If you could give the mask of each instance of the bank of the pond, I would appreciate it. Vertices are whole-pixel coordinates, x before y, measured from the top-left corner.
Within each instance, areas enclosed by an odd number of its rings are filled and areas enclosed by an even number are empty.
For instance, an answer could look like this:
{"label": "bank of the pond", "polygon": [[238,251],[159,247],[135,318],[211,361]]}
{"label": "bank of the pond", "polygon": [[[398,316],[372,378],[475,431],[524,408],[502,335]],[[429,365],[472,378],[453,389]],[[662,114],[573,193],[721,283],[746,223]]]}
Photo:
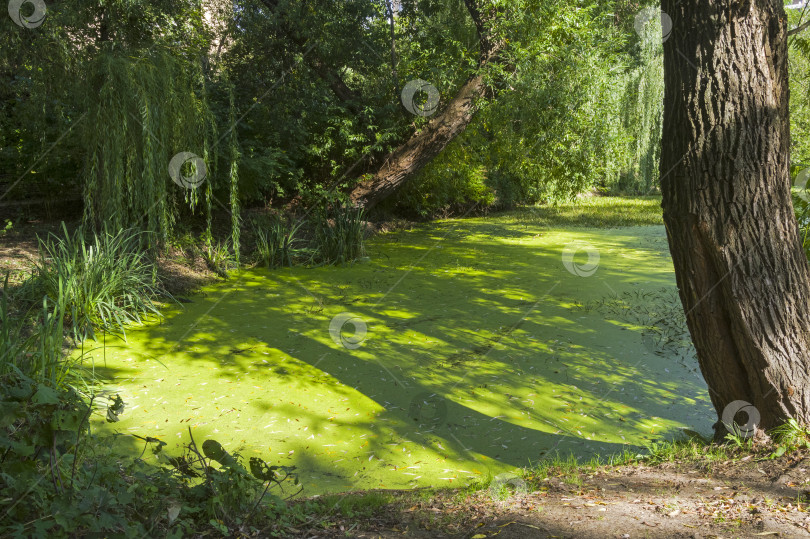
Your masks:
{"label": "bank of the pond", "polygon": [[[246,457],[261,456],[273,464],[297,465],[307,495],[364,488],[460,485],[532,463],[551,453],[611,454],[688,428],[709,434],[714,415],[704,384],[689,356],[676,348],[660,348],[644,337],[639,318],[601,307],[612,298],[623,297],[622,309],[639,313],[660,311],[662,298],[673,298],[674,282],[663,226],[643,226],[612,228],[548,227],[541,215],[527,212],[492,217],[443,221],[412,230],[380,235],[368,244],[370,260],[345,267],[241,270],[227,281],[204,287],[189,304],[168,308],[164,322],[128,331],[128,339],[89,354],[110,388],[128,404],[120,422],[96,428],[160,438],[170,453],[187,440],[189,426],[198,440],[211,436]],[[117,438],[122,450],[140,453],[142,447],[129,437]]]}

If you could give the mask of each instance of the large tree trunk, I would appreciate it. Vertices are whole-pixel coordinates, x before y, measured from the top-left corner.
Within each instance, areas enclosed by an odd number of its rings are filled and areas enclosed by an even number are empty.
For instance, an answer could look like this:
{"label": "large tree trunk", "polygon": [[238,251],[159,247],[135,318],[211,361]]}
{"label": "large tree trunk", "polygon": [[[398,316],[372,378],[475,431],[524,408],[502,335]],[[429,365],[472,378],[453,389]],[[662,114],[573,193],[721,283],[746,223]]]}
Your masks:
{"label": "large tree trunk", "polygon": [[465,0],[465,4],[478,32],[479,42],[479,73],[470,77],[457,93],[430,122],[387,156],[379,170],[369,179],[358,184],[350,193],[351,199],[355,204],[370,208],[396,191],[434,158],[459,134],[464,130],[473,118],[475,101],[485,97],[488,90],[481,73],[488,64],[501,61],[500,54],[506,42],[493,30],[499,14],[496,8],[487,0]]}
{"label": "large tree trunk", "polygon": [[[661,168],[664,217],[680,295],[701,368],[719,416],[728,418],[733,401],[747,401],[757,409],[760,429],[770,429],[790,417],[810,424],[810,275],[800,240],[790,193],[786,20],[781,0],[663,0],[662,10],[674,21],[671,37],[664,43],[665,96]],[[748,423],[744,413],[737,416],[737,424]]]}

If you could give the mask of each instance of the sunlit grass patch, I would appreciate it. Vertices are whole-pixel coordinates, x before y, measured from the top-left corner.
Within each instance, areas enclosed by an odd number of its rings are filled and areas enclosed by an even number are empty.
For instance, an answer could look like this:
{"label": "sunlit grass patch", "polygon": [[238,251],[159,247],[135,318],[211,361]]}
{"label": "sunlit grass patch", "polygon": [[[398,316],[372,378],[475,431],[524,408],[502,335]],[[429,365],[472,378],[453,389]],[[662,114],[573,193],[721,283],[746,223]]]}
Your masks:
{"label": "sunlit grass patch", "polygon": [[340,494],[323,496],[318,499],[318,504],[323,512],[338,513],[347,517],[360,517],[373,515],[375,510],[388,504],[393,500],[393,496],[383,492],[369,491],[364,493],[345,495]]}
{"label": "sunlit grass patch", "polygon": [[605,228],[629,226],[658,225],[663,224],[660,196],[629,197],[607,196],[581,196],[572,201],[555,204],[528,206],[507,212],[502,216],[507,219],[512,219],[529,224],[552,226],[601,227]]}

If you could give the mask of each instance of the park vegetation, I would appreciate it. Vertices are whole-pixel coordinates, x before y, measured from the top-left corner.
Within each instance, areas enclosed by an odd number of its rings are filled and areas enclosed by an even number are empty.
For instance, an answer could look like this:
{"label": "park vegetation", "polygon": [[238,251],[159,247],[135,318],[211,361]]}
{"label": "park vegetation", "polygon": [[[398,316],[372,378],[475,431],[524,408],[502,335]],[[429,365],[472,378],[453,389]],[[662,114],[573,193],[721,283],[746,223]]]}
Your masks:
{"label": "park vegetation", "polygon": [[[351,508],[339,499],[288,505],[284,499],[296,493],[296,470],[226,452],[216,440],[191,440],[182,455],[165,455],[161,440],[133,435],[143,451],[159,456],[160,467],[117,454],[89,428],[92,413],[115,423],[126,407],[118,396],[101,390],[92,365],[83,360],[83,347],[125,337],[128,326],[160,317],[163,304],[178,301],[160,280],[157,261],[180,241],[189,241],[211,269],[223,277],[238,266],[307,267],[354,263],[366,256],[363,244],[368,219],[422,220],[531,206],[550,208],[584,194],[659,195],[664,117],[664,41],[658,5],[625,1],[469,0],[167,1],[49,2],[43,24],[26,27],[5,16],[0,23],[0,235],[21,226],[39,210],[80,217],[81,225],[39,238],[38,258],[30,273],[16,280],[5,276],[0,311],[0,536],[105,535],[273,534],[337,510],[358,515],[381,501],[372,497]],[[797,179],[810,159],[810,40],[798,33],[789,40],[791,174]],[[807,426],[793,421],[781,427],[774,421],[780,454],[807,445]],[[793,191],[804,257],[810,250],[810,203],[803,192]],[[439,94],[435,112],[429,91],[416,91],[409,106],[401,100],[406,84],[426,80]],[[677,444],[652,447],[638,459],[682,458]],[[195,155],[176,166],[171,177],[170,162],[181,151]]]}

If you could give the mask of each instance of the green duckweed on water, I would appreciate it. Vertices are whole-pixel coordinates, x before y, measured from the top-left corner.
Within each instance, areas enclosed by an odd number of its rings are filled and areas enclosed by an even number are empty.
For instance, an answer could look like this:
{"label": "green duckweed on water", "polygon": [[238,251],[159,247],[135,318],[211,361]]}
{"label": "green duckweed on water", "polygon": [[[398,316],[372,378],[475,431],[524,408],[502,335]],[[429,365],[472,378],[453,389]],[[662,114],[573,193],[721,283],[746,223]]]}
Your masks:
{"label": "green duckweed on water", "polygon": [[[296,465],[306,495],[364,488],[406,488],[420,486],[458,486],[535,462],[547,454],[606,455],[676,434],[684,427],[708,434],[714,413],[687,342],[660,329],[673,325],[666,308],[678,313],[673,271],[662,226],[599,228],[550,226],[530,212],[439,222],[416,229],[381,235],[368,242],[370,260],[343,267],[244,270],[194,296],[194,303],[167,308],[164,322],[128,330],[128,343],[118,342],[90,353],[109,390],[119,393],[128,406],[119,423],[97,422],[96,429],[159,438],[167,443],[166,452],[178,454],[191,429],[197,442],[212,437],[245,457],[260,456],[272,464]],[[123,449],[141,453],[136,438],[117,437]]]}

